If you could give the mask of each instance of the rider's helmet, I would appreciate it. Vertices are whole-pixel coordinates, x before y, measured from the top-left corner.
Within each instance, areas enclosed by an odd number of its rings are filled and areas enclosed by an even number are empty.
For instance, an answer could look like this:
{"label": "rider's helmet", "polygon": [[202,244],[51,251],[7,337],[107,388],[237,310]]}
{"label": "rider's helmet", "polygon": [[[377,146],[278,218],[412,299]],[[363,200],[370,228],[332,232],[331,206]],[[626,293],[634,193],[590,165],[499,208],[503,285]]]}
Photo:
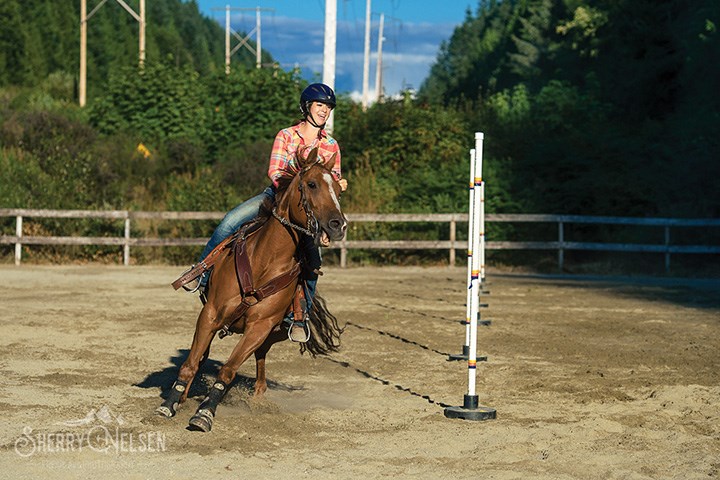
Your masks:
{"label": "rider's helmet", "polygon": [[300,98],[300,108],[304,118],[309,116],[309,105],[313,102],[320,102],[325,104],[334,109],[336,105],[336,98],[332,88],[322,83],[313,83],[304,89]]}

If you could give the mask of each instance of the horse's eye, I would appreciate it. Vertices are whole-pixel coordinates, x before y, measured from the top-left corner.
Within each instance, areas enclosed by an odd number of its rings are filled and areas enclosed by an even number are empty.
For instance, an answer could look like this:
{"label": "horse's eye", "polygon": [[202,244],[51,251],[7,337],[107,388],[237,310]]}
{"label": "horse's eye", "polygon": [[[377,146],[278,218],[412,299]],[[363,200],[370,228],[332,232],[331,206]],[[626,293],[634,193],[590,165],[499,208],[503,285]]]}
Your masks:
{"label": "horse's eye", "polygon": [[310,189],[315,189],[317,186],[315,182],[311,181],[310,180],[307,184]]}

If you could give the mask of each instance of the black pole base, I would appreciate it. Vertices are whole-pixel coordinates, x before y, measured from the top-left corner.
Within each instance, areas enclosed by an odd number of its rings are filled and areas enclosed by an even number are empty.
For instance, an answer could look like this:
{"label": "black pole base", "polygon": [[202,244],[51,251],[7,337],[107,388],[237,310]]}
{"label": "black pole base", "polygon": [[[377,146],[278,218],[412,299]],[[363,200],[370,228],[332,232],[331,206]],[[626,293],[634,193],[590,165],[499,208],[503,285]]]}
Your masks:
{"label": "black pole base", "polygon": [[492,408],[478,405],[478,399],[477,395],[464,395],[464,402],[463,406],[451,406],[445,408],[444,413],[447,418],[454,418],[478,421],[485,420],[496,419],[496,410]]}
{"label": "black pole base", "polygon": [[[448,361],[459,361],[463,360],[467,361],[469,358],[469,345],[463,345],[462,349],[462,353],[458,354],[450,354],[448,357]],[[483,355],[479,355],[476,357],[476,361],[487,361],[487,356]]]}
{"label": "black pole base", "polygon": [[469,357],[469,346],[467,345],[463,345],[462,349],[462,353],[458,354],[450,354],[448,360],[452,361],[467,360]]}

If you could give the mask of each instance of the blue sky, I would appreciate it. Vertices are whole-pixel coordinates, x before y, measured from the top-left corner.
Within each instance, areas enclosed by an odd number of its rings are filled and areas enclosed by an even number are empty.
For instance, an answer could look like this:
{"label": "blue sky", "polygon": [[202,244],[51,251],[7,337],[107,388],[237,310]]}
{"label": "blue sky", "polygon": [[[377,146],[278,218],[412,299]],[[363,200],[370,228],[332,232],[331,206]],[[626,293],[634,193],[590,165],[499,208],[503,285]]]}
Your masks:
{"label": "blue sky", "polygon": [[[371,33],[369,87],[372,97],[375,91],[378,34],[380,14],[385,14],[382,57],[384,93],[391,96],[405,88],[419,88],[437,57],[441,43],[450,38],[455,27],[463,22],[468,7],[474,14],[479,0],[371,0]],[[196,0],[203,14],[218,21],[224,29],[225,16],[224,7],[253,9],[257,7],[273,10],[261,12],[263,50],[269,51],[285,71],[299,66],[304,77],[312,81],[320,81],[322,76],[325,0]],[[362,90],[366,0],[337,0],[336,90],[340,93],[351,93],[357,100]],[[255,11],[232,11],[231,23],[233,30],[249,32],[255,27]],[[233,46],[239,42],[233,38]]]}

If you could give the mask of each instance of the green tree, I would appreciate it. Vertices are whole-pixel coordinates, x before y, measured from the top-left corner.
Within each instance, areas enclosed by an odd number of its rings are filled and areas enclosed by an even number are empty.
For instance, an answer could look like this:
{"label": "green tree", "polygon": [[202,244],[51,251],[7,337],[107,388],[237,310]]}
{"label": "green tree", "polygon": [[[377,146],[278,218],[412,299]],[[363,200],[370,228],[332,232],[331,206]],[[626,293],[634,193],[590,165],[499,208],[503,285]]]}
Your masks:
{"label": "green tree", "polygon": [[20,3],[16,0],[4,0],[0,5],[0,84],[21,84],[25,82],[27,71],[27,67],[24,62],[26,55],[25,49],[26,39],[20,13]]}
{"label": "green tree", "polygon": [[126,68],[110,78],[105,95],[90,103],[89,119],[103,133],[113,133],[123,131],[133,131],[144,141],[162,140],[168,138],[184,137],[199,141],[205,136],[206,120],[206,110],[203,105],[207,95],[205,87],[199,80],[199,75],[188,67],[178,68],[167,63],[148,62],[143,69],[133,68]]}
{"label": "green tree", "polygon": [[208,101],[209,133],[206,142],[211,152],[218,152],[229,146],[249,145],[261,140],[271,143],[278,130],[299,118],[298,100],[303,86],[295,73],[289,73],[278,70],[234,67],[229,75],[222,73],[216,74],[208,79]]}
{"label": "green tree", "polygon": [[343,152],[343,167],[353,187],[349,193],[351,202],[370,205],[366,190],[383,193],[390,196],[381,206],[382,211],[403,211],[420,212],[455,211],[467,202],[467,169],[467,129],[454,110],[441,111],[400,101],[391,101],[374,105],[368,110],[366,119],[357,121],[361,114],[356,107],[350,107],[349,112],[338,111],[337,136]]}

